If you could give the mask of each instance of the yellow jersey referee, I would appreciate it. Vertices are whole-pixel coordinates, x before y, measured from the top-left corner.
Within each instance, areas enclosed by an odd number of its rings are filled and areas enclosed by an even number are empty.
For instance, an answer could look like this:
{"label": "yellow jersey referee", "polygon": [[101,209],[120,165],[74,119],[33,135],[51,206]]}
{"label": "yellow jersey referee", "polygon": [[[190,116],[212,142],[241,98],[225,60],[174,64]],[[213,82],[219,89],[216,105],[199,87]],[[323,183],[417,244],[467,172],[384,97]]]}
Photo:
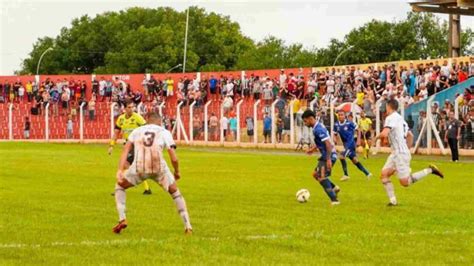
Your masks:
{"label": "yellow jersey referee", "polygon": [[[113,136],[110,142],[110,145],[108,151],[109,155],[112,153],[114,145],[115,145],[119,134],[122,132],[123,137],[126,141],[131,132],[135,129],[146,124],[145,119],[139,114],[133,111],[135,106],[133,101],[127,100],[125,104],[125,113],[119,116],[115,124],[115,128]],[[134,150],[132,149],[128,154],[127,158],[128,168],[132,163],[134,159]],[[145,189],[143,193],[144,195],[148,195],[152,193],[148,183],[145,180],[143,183]]]}

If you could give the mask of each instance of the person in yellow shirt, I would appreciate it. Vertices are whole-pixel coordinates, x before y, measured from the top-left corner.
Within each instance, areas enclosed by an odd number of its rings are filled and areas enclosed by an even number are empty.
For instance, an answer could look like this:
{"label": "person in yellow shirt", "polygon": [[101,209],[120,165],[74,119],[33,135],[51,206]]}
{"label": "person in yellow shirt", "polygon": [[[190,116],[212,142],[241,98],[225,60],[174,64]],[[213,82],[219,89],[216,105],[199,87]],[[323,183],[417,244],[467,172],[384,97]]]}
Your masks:
{"label": "person in yellow shirt", "polygon": [[32,81],[28,81],[26,85],[26,91],[28,99],[28,102],[31,102],[32,101],[33,91],[33,86],[31,82]]}
{"label": "person in yellow shirt", "polygon": [[[125,113],[119,116],[116,122],[113,136],[110,142],[110,145],[108,150],[108,154],[111,155],[114,146],[121,131],[122,132],[123,138],[127,140],[132,131],[137,128],[146,124],[145,119],[139,114],[133,111],[135,106],[134,101],[128,100],[125,104]],[[134,150],[132,149],[128,154],[127,158],[128,168],[132,163],[134,159]],[[146,195],[152,194],[152,192],[147,181],[143,182],[145,190],[144,190],[143,194]]]}
{"label": "person in yellow shirt", "polygon": [[366,117],[365,112],[362,111],[360,115],[362,115],[361,116],[358,123],[358,139],[359,145],[364,141],[363,146],[364,144],[364,158],[367,159],[369,154],[370,148],[370,144],[369,146],[371,135],[372,121],[370,118]]}
{"label": "person in yellow shirt", "polygon": [[168,97],[173,96],[174,86],[174,80],[169,77],[168,78],[166,81],[167,87],[167,95]]}

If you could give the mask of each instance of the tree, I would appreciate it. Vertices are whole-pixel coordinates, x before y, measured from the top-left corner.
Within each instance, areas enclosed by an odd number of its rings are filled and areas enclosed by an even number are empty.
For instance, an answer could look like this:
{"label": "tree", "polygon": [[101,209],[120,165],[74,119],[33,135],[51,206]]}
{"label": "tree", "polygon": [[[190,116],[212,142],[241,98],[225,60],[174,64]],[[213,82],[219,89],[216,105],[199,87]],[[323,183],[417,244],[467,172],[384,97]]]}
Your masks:
{"label": "tree", "polygon": [[[392,22],[373,20],[349,32],[342,40],[332,39],[327,47],[321,48],[312,47],[306,48],[300,43],[287,44],[281,39],[270,36],[257,43],[241,33],[239,24],[230,20],[229,16],[224,16],[196,7],[191,7],[190,12],[186,71],[219,71],[223,70],[281,68],[320,66],[330,66],[339,55],[338,64],[359,64],[364,63],[446,57],[448,48],[448,23],[429,13],[408,13],[406,19]],[[55,49],[42,60],[41,73],[129,73],[164,72],[183,62],[183,49],[186,14],[170,8],[160,8],[154,9],[134,7],[118,12],[107,12],[90,19],[87,15],[73,20],[69,28],[64,27],[56,38],[46,37],[38,39],[28,57],[23,62],[21,74],[35,73],[40,54],[50,47]],[[468,28],[461,33],[462,53],[467,54],[474,54],[474,31]],[[348,47],[352,47],[342,54]]]}

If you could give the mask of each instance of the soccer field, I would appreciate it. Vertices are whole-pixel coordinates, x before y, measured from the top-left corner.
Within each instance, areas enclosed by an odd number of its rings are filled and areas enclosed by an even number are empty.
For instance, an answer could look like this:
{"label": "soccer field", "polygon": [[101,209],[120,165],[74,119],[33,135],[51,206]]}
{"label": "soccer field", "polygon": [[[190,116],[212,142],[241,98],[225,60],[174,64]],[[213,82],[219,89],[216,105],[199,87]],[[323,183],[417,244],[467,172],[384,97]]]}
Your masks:
{"label": "soccer field", "polygon": [[[189,237],[184,235],[182,223],[168,194],[163,192],[155,183],[151,183],[153,195],[142,196],[143,186],[130,189],[127,194],[127,215],[129,226],[118,236],[111,232],[118,219],[114,199],[110,194],[113,190],[120,149],[115,150],[113,156],[108,156],[104,145],[0,143],[0,265],[37,264],[51,265],[64,264],[76,265],[101,264],[366,264],[441,264],[445,263],[471,265],[474,261],[474,162],[468,160],[455,164],[448,161],[448,157],[415,156],[412,162],[413,170],[421,169],[433,161],[444,171],[445,179],[430,175],[412,187],[403,188],[393,179],[400,206],[390,208],[386,206],[387,196],[377,177],[387,155],[382,154],[361,162],[375,175],[369,182],[349,161],[350,181],[339,182],[342,173],[340,161],[334,166],[333,179],[342,189],[339,195],[341,205],[332,207],[320,186],[310,175],[317,158],[293,152],[186,148],[180,147],[177,152],[181,163],[182,178],[178,183],[187,203],[195,233]],[[301,188],[308,188],[312,194],[308,203],[300,204],[295,199],[295,192]]]}

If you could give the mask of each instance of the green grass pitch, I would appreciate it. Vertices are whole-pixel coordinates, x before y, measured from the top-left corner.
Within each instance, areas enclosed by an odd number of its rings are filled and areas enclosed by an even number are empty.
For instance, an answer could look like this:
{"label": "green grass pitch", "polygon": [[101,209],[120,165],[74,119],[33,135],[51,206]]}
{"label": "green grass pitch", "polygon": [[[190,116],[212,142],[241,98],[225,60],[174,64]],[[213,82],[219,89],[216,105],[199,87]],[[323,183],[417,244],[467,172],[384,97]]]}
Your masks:
{"label": "green grass pitch", "polygon": [[[434,161],[447,177],[443,180],[431,175],[409,188],[401,188],[395,176],[393,179],[400,206],[393,208],[386,207],[387,198],[378,177],[387,155],[380,154],[362,162],[375,176],[369,181],[349,162],[350,181],[339,182],[342,173],[340,161],[334,166],[333,181],[341,187],[340,206],[330,206],[328,198],[311,176],[317,157],[290,152],[211,149],[182,147],[177,150],[181,165],[182,178],[178,183],[187,203],[194,229],[194,236],[184,236],[182,223],[168,194],[164,193],[155,183],[151,183],[153,196],[142,196],[143,187],[130,189],[127,194],[127,211],[129,226],[121,235],[114,235],[111,230],[118,220],[114,200],[110,194],[113,190],[120,150],[116,149],[111,157],[106,155],[106,145],[0,143],[0,265],[38,265],[155,264],[399,264],[424,265],[441,264],[472,265],[474,261],[474,161],[464,158],[462,163],[450,163],[447,157],[413,156],[412,167],[415,172]],[[295,191],[302,188],[310,189],[311,197],[308,203],[300,204],[295,199]]]}

